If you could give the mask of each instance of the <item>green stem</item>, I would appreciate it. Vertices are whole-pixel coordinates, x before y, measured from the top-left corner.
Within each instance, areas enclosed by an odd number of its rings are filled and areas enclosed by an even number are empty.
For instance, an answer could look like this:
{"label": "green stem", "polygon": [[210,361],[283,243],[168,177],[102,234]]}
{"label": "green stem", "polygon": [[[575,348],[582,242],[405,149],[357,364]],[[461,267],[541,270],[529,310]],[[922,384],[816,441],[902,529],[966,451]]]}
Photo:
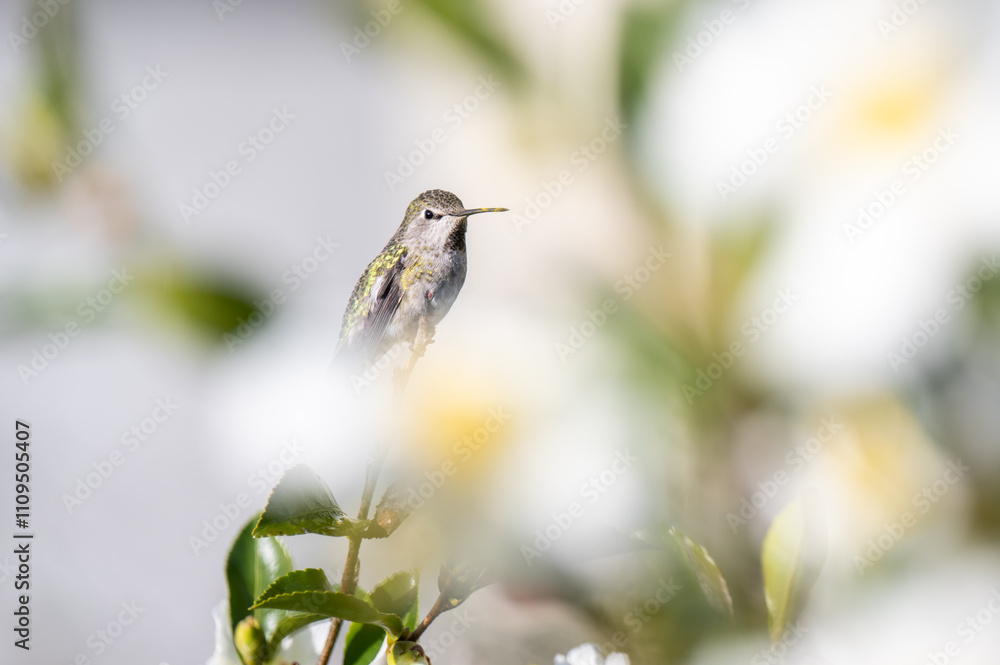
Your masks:
{"label": "green stem", "polygon": [[[356,589],[359,572],[359,556],[362,539],[361,535],[352,535],[349,539],[349,548],[341,583],[340,589],[344,594],[353,595]],[[381,465],[381,460],[377,463],[374,455],[369,461],[364,491],[358,517],[359,521],[366,520],[370,509]],[[322,652],[318,661],[319,665],[327,665],[342,627],[342,619],[334,618]],[[383,460],[385,455],[380,455]]]}
{"label": "green stem", "polygon": [[[365,484],[358,515],[358,521],[367,520],[382,467],[391,447],[391,439],[385,443],[381,444],[368,460]],[[422,319],[408,361],[395,378],[395,400],[398,405],[402,400],[402,396],[416,362],[423,356],[426,346],[432,342],[433,330],[428,331]],[[349,537],[349,548],[340,588],[343,593],[353,595],[356,589],[360,570],[359,554],[363,538],[359,533]],[[327,665],[332,653],[342,627],[342,620],[334,617],[323,649],[319,657],[318,665]]]}
{"label": "green stem", "polygon": [[432,622],[439,616],[445,612],[456,608],[463,603],[477,590],[482,587],[484,574],[480,573],[476,582],[468,588],[463,590],[458,596],[454,595],[454,580],[449,580],[441,590],[439,596],[428,613],[417,627],[406,639],[416,643]]}

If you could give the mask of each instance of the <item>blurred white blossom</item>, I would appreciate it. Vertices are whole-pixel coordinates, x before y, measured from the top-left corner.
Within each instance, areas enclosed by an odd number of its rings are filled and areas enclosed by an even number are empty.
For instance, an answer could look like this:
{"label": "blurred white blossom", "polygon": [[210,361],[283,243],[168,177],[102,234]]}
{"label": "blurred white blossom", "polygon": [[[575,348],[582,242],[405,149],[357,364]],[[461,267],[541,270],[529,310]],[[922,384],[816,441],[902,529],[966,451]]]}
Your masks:
{"label": "blurred white blossom", "polygon": [[565,656],[561,655],[557,655],[554,661],[554,665],[629,665],[629,660],[627,655],[619,653],[611,653],[606,658],[602,656],[596,645],[588,643],[577,647],[569,651]]}

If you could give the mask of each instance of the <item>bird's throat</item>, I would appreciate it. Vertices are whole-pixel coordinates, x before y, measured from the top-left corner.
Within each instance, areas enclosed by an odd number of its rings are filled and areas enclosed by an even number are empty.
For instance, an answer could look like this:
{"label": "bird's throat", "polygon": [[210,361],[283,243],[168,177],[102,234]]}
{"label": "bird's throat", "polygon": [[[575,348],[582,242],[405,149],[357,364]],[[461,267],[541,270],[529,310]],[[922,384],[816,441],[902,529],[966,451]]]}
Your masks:
{"label": "bird's throat", "polygon": [[455,251],[466,252],[466,246],[467,219],[462,219],[452,230],[445,241],[444,248],[447,251]]}

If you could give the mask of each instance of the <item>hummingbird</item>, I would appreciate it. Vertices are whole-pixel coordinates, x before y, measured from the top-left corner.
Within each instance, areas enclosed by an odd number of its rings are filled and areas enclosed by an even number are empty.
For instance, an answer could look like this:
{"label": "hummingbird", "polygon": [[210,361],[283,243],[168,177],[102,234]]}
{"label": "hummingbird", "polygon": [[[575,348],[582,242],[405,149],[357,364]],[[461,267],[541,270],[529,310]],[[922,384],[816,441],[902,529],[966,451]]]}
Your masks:
{"label": "hummingbird", "polygon": [[407,207],[402,223],[383,249],[368,265],[354,287],[344,313],[334,363],[340,365],[346,358],[371,366],[399,342],[407,342],[414,351],[418,340],[421,348],[432,341],[434,329],[451,308],[465,281],[467,269],[466,233],[468,217],[485,212],[505,212],[506,208],[466,208],[457,196],[447,191],[435,189],[421,193]]}

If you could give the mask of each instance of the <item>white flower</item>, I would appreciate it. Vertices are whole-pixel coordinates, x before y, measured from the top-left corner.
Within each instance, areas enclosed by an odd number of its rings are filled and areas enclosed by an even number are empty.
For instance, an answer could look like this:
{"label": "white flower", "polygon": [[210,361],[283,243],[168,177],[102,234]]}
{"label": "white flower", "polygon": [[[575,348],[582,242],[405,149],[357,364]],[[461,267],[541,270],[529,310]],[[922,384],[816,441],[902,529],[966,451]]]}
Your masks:
{"label": "white flower", "polygon": [[213,610],[213,618],[215,622],[215,650],[211,658],[207,661],[206,665],[242,665],[233,643],[232,633],[228,619],[228,604],[224,601]]}
{"label": "white flower", "polygon": [[[987,237],[996,242],[1000,201],[979,177],[995,172],[1000,145],[1000,98],[996,91],[997,40],[990,31],[966,29],[983,21],[971,3],[895,3],[921,8],[903,30],[889,23],[890,3],[844,0],[832,12],[821,3],[741,2],[732,8],[733,24],[705,49],[688,40],[710,37],[702,32],[720,8],[710,3],[692,3],[675,48],[664,53],[643,112],[635,124],[644,165],[675,219],[700,234],[715,224],[729,231],[770,210],[777,213],[767,265],[750,280],[732,322],[747,322],[783,288],[790,288],[802,301],[741,361],[743,370],[771,385],[799,391],[809,385],[818,391],[870,390],[872,384],[895,384],[898,369],[886,356],[931,313],[946,304],[944,292],[968,278],[984,255]],[[692,65],[674,59],[687,48],[697,55]],[[944,333],[955,343],[961,323]]]}
{"label": "white flower", "polygon": [[557,655],[554,661],[554,665],[629,665],[629,660],[627,655],[620,653],[611,653],[604,659],[596,645],[587,643],[577,647],[568,652],[565,656],[561,655]]}

